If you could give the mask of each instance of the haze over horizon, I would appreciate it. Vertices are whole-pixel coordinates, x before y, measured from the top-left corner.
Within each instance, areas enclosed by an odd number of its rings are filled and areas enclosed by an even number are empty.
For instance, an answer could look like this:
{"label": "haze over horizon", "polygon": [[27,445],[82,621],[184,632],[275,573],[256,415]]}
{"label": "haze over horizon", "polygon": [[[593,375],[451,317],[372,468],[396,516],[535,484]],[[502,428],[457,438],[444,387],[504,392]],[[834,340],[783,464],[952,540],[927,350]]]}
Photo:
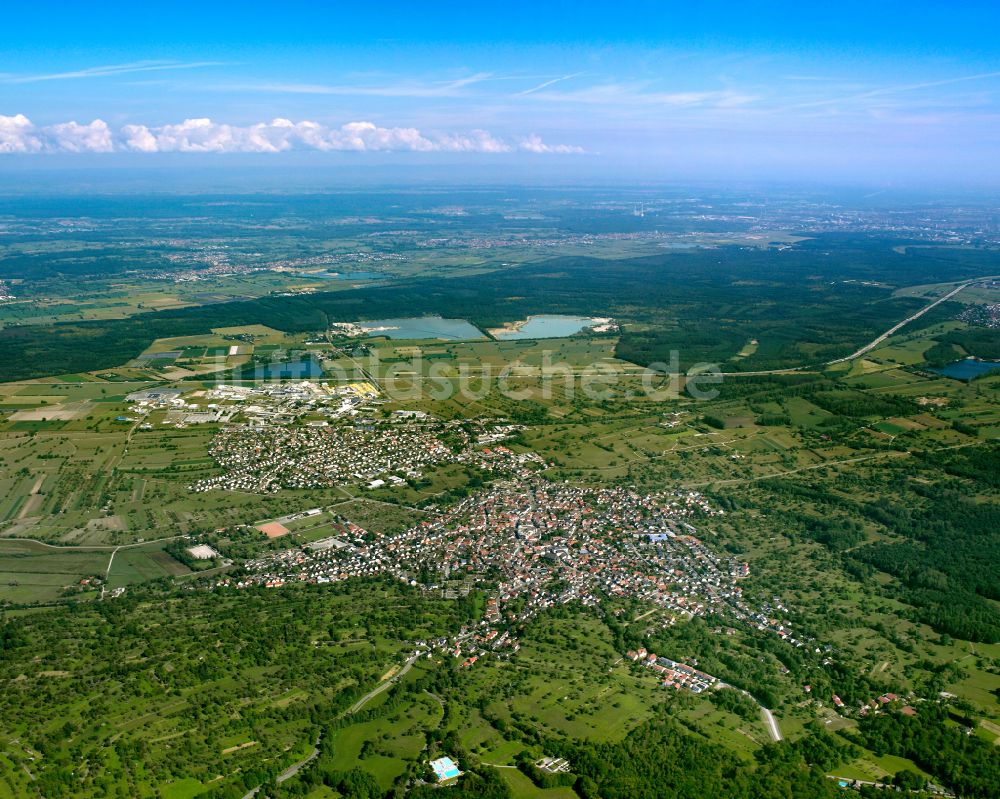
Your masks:
{"label": "haze over horizon", "polygon": [[1000,11],[993,3],[965,3],[947,10],[933,3],[839,4],[835,11],[814,11],[779,2],[760,9],[736,3],[638,4],[612,9],[554,3],[543,9],[520,3],[494,11],[447,4],[430,11],[393,3],[374,9],[319,7],[292,2],[278,9],[265,4],[203,8],[187,3],[147,10],[110,2],[100,7],[17,7],[8,9],[0,70],[0,169],[187,168],[272,165],[428,168],[503,174],[674,179],[797,180],[900,184],[957,183],[1000,185],[1000,45],[996,40]]}

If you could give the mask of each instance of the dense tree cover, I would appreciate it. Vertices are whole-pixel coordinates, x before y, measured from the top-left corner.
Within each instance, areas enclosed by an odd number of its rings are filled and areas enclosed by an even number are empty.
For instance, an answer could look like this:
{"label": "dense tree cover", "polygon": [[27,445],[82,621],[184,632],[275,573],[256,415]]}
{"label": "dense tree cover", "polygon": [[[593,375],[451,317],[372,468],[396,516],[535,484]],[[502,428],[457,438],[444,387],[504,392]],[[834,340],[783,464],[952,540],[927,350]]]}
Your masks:
{"label": "dense tree cover", "polygon": [[[448,788],[447,795],[450,799],[455,796],[459,799],[510,799],[512,793],[495,768],[482,767],[477,771],[468,771],[459,780],[457,785]],[[405,795],[419,799],[440,799],[441,794],[440,790],[432,786],[417,786]]]}
{"label": "dense tree cover", "polygon": [[860,720],[857,732],[860,740],[876,754],[896,754],[910,759],[960,796],[972,799],[993,799],[1000,787],[1000,748],[976,736],[964,733],[960,727],[949,722],[947,710],[942,706],[924,702],[919,708],[918,715],[913,717],[894,712],[870,715]]}
{"label": "dense tree cover", "polygon": [[809,766],[816,766],[826,771],[832,770],[838,766],[859,756],[863,752],[859,747],[851,743],[845,743],[841,738],[833,736],[825,731],[818,721],[813,720],[806,727],[807,735],[788,744]]}
{"label": "dense tree cover", "polygon": [[831,387],[835,384],[817,373],[787,374],[742,376],[737,380],[726,380],[717,386],[720,400],[745,399],[758,403],[779,400],[784,397],[801,396],[819,388]]}
{"label": "dense tree cover", "polygon": [[[933,459],[941,463],[944,470],[951,475],[969,479],[978,482],[995,489],[1000,489],[1000,445],[993,445],[971,448],[963,451],[952,453],[941,462],[940,456],[933,456]],[[925,459],[931,459],[932,456],[925,456]]]}
{"label": "dense tree cover", "polygon": [[865,536],[863,526],[856,520],[838,516],[833,517],[808,515],[799,515],[798,520],[804,525],[804,534],[834,551],[843,551],[855,546],[864,540]]}
{"label": "dense tree cover", "polygon": [[779,427],[792,425],[791,417],[787,414],[781,413],[761,413],[756,419],[756,424],[763,426],[770,426]]}
{"label": "dense tree cover", "polygon": [[540,768],[535,765],[536,758],[532,757],[526,750],[518,754],[516,758],[516,763],[519,770],[531,779],[536,786],[543,789],[562,787],[569,787],[575,784],[578,778],[574,773],[567,771],[554,773]]}
{"label": "dense tree cover", "polygon": [[722,796],[737,799],[744,797],[787,797],[791,799],[819,799],[841,795],[837,786],[825,777],[820,766],[810,767],[797,747],[786,743],[766,746],[758,754],[756,767],[751,768],[726,749],[689,734],[672,718],[658,718],[638,727],[621,742],[554,741],[545,745],[555,754],[567,758],[578,775],[576,790],[585,799],[702,799],[709,796]]}
{"label": "dense tree cover", "polygon": [[1000,600],[1000,583],[997,579],[997,566],[1000,562],[1000,504],[989,501],[978,501],[948,486],[914,484],[910,492],[918,502],[911,503],[885,498],[866,504],[863,510],[867,516],[903,539],[897,542],[881,541],[853,550],[850,558],[896,576],[902,584],[902,598],[918,607],[919,616],[940,631],[969,640],[995,642],[1000,640],[1000,612],[989,600]]}
{"label": "dense tree cover", "polygon": [[730,688],[723,688],[710,692],[708,698],[720,709],[732,713],[747,721],[757,720],[760,714],[759,708],[752,699],[740,691]]}
{"label": "dense tree cover", "polygon": [[[643,364],[664,363],[669,371],[675,351],[683,368],[699,362],[725,362],[750,339],[759,339],[758,351],[727,366],[744,371],[803,363],[816,363],[845,354],[881,332],[889,321],[904,317],[921,305],[920,299],[891,297],[891,290],[850,281],[873,278],[913,283],[973,276],[983,267],[976,258],[947,256],[932,262],[916,256],[901,256],[882,241],[840,241],[831,236],[818,256],[815,244],[778,251],[728,247],[623,260],[563,258],[471,276],[398,279],[394,284],[292,297],[274,297],[147,313],[129,319],[4,328],[0,333],[0,381],[118,366],[139,353],[156,338],[205,333],[215,327],[262,323],[291,333],[324,329],[329,322],[434,313],[467,319],[485,328],[539,313],[610,314],[629,322],[618,341],[617,357]],[[926,323],[949,313],[944,304],[923,318]]]}
{"label": "dense tree cover", "polygon": [[[73,796],[156,797],[158,788],[184,776],[212,782],[218,797],[239,796],[277,775],[294,758],[291,749],[313,739],[358,698],[377,683],[387,664],[401,660],[403,642],[456,631],[466,619],[461,606],[394,583],[348,581],[320,588],[166,593],[133,590],[121,599],[86,605],[73,605],[4,622],[0,657],[0,730],[6,739],[15,737],[38,756],[26,763],[34,777],[33,786],[49,799]],[[17,760],[0,760],[0,778],[18,791],[28,776]],[[253,746],[224,753],[227,746],[253,740]]]}
{"label": "dense tree cover", "polygon": [[[767,504],[770,518],[784,530],[821,543],[833,552],[844,552],[844,564],[852,575],[866,581],[877,568],[899,579],[886,589],[915,607],[916,616],[940,632],[972,641],[1000,641],[1000,613],[994,603],[1000,596],[1000,584],[995,577],[1000,567],[1000,504],[992,493],[1000,483],[1000,446],[987,444],[944,453],[916,453],[916,463],[881,475],[877,482],[866,486],[840,481],[834,485],[775,477],[758,484],[778,501]],[[866,527],[889,535],[866,544]],[[866,501],[858,498],[874,487],[876,496]],[[906,480],[918,472],[921,480]]]}
{"label": "dense tree cover", "polygon": [[682,661],[697,660],[699,668],[737,687],[750,692],[767,707],[777,707],[787,689],[787,683],[779,677],[779,669],[783,665],[805,675],[807,668],[801,652],[788,646],[772,635],[761,633],[745,633],[750,637],[751,647],[715,632],[716,628],[729,624],[728,620],[717,617],[695,617],[687,622],[656,631],[648,636],[633,626],[625,627],[612,617],[606,617],[605,621],[620,643],[620,650],[635,649],[642,646],[653,652]]}
{"label": "dense tree cover", "polygon": [[919,407],[908,398],[895,395],[875,394],[850,390],[840,390],[836,391],[821,391],[810,394],[808,398],[815,404],[832,413],[843,416],[857,418],[877,416],[903,415],[916,411]]}
{"label": "dense tree cover", "polygon": [[964,352],[948,342],[938,342],[926,349],[923,354],[924,360],[928,366],[935,368],[939,368],[955,362],[964,356]]}
{"label": "dense tree cover", "polygon": [[104,369],[121,365],[143,352],[156,338],[205,334],[215,327],[235,326],[265,322],[280,329],[291,331],[324,329],[327,317],[314,307],[296,297],[268,298],[250,302],[222,303],[204,307],[149,313],[119,320],[71,322],[31,326],[9,326],[0,330],[0,381],[5,382],[38,376]]}
{"label": "dense tree cover", "polygon": [[987,360],[1000,360],[1000,328],[971,327],[964,329],[951,331],[940,338],[942,342],[948,345],[956,345],[970,355]]}

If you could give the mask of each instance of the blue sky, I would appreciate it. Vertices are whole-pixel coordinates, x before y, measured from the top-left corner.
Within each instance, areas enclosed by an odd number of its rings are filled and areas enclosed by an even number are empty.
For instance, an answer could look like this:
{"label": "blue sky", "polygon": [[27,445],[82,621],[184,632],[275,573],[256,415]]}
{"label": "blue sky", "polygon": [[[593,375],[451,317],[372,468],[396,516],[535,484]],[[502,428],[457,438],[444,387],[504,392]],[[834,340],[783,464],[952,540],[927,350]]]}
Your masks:
{"label": "blue sky", "polygon": [[153,163],[175,152],[208,163],[240,157],[328,164],[383,159],[467,163],[470,158],[528,168],[540,160],[558,161],[566,171],[611,171],[660,178],[715,177],[883,181],[1000,181],[1000,4],[899,2],[783,3],[687,3],[426,4],[252,3],[81,4],[65,2],[22,4],[4,10],[0,58],[0,159],[90,163]]}

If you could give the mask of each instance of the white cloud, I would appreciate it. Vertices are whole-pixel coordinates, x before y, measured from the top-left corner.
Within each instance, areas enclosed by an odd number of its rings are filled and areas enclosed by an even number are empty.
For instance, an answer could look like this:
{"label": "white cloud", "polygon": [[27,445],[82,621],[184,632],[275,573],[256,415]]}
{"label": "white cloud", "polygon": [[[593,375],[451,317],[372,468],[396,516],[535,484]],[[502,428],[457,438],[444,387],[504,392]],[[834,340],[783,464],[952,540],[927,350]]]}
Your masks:
{"label": "white cloud", "polygon": [[142,125],[127,125],[122,128],[122,149],[140,152],[152,153],[158,150],[157,138],[152,134],[146,126]]}
{"label": "white cloud", "polygon": [[314,121],[294,122],[285,118],[243,126],[215,122],[208,118],[187,119],[180,123],[155,126],[128,123],[115,132],[100,118],[84,125],[74,121],[38,128],[24,115],[0,116],[0,153],[29,153],[48,152],[81,153],[130,152],[141,153],[174,152],[193,153],[277,153],[293,150],[380,152],[458,152],[496,154],[519,150],[537,153],[582,153],[582,148],[563,144],[549,145],[534,133],[515,145],[484,130],[456,133],[429,134],[412,127],[383,127],[369,121],[350,122],[339,127],[330,127]]}
{"label": "white cloud", "polygon": [[35,134],[34,125],[24,116],[19,114],[14,116],[6,116],[0,115],[0,153],[23,153],[36,152],[42,149],[41,141]]}
{"label": "white cloud", "polygon": [[520,149],[528,152],[540,154],[579,154],[584,152],[583,148],[577,146],[561,144],[553,145],[546,144],[537,134],[532,134],[520,141]]}
{"label": "white cloud", "polygon": [[112,152],[114,148],[111,130],[103,120],[93,120],[89,125],[81,125],[74,121],[51,126],[47,131],[53,142],[56,149],[68,152]]}
{"label": "white cloud", "polygon": [[510,145],[503,141],[492,136],[487,130],[475,130],[468,134],[443,137],[440,141],[441,149],[452,151],[470,152],[501,153],[508,152],[512,149]]}
{"label": "white cloud", "polygon": [[226,83],[204,87],[210,89],[229,92],[235,91],[266,92],[294,94],[386,97],[429,98],[460,97],[467,87],[491,80],[504,80],[489,73],[478,73],[465,77],[446,81],[430,82],[407,81],[378,85],[348,85],[305,83],[256,83],[230,84]]}

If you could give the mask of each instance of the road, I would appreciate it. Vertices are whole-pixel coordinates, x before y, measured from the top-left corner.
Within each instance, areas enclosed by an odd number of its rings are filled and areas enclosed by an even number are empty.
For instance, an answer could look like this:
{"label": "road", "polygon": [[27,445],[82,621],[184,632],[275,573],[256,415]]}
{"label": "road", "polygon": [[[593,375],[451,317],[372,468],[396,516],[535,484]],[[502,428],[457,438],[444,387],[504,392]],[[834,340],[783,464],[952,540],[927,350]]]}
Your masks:
{"label": "road", "polygon": [[974,283],[985,280],[994,279],[998,276],[993,275],[974,278],[964,282],[892,327],[850,355],[818,364],[769,370],[738,372],[725,372],[719,373],[725,377],[743,377],[788,374],[810,368],[816,368],[838,364],[858,358],[875,348],[892,335],[908,324],[922,316],[938,305],[946,301]]}
{"label": "road", "polygon": [[317,737],[314,743],[314,747],[311,753],[305,758],[289,767],[275,779],[278,784],[282,783],[294,776],[301,769],[317,757],[320,752],[319,746],[322,738],[322,732]]}
{"label": "road", "polygon": [[[319,746],[322,736],[321,732],[317,737],[312,752],[305,758],[290,766],[278,775],[275,781],[278,784],[285,782],[296,774],[319,755]],[[252,799],[260,790],[262,786],[258,786],[244,795],[241,799]]]}
{"label": "road", "polygon": [[[900,792],[901,789],[897,788],[890,783],[836,776],[828,774],[827,779],[835,780],[843,782],[850,786],[860,785],[871,786],[880,789],[886,789]],[[926,791],[932,794],[945,797],[955,797],[954,793],[947,789],[932,784]],[[925,790],[911,789],[903,792],[925,795]]]}
{"label": "road", "polygon": [[0,544],[4,541],[16,541],[33,543],[46,548],[61,550],[112,550],[106,569],[104,586],[102,585],[100,598],[104,599],[108,580],[114,559],[119,550],[152,544],[187,537],[186,535],[179,535],[122,545],[56,545],[30,538],[16,537],[0,537]]}
{"label": "road", "polygon": [[[832,365],[860,357],[876,347],[900,329],[928,312],[938,305],[948,300],[976,281],[967,281],[897,324],[865,346],[848,356],[829,361],[824,365]],[[975,280],[981,280],[987,278],[978,278]]]}
{"label": "road", "polygon": [[103,600],[106,592],[106,588],[114,558],[121,547],[119,546],[114,549],[111,553],[106,570],[104,583],[101,588],[101,594],[100,598]]}
{"label": "road", "polygon": [[409,671],[419,654],[415,654],[408,659],[400,670],[393,676],[385,680],[364,696],[348,709],[347,715],[353,714],[359,711],[365,704],[376,696],[384,691],[397,681]]}
{"label": "road", "polygon": [[683,484],[685,488],[694,488],[712,485],[719,485],[734,484],[764,480],[791,475],[803,472],[882,458],[905,457],[911,453],[896,450],[892,450],[847,459],[833,460],[815,464],[811,464],[794,469],[743,478],[731,478],[688,483]]}
{"label": "road", "polygon": [[771,711],[758,702],[761,712],[763,718],[773,741],[776,742],[781,741],[783,737],[776,721]]}
{"label": "road", "polygon": [[[359,711],[366,703],[396,682],[409,671],[419,655],[419,652],[410,657],[396,674],[383,681],[359,700],[341,715],[350,715]],[[290,766],[280,773],[276,779],[276,783],[280,784],[291,778],[318,756],[320,752],[321,733],[315,740],[314,747],[310,755]],[[244,794],[243,799],[253,799],[263,786],[258,786]]]}
{"label": "road", "polygon": [[[807,465],[795,469],[741,478],[732,478],[686,483],[682,484],[684,488],[695,488],[713,485],[731,485],[758,481],[795,474],[803,472],[882,458],[912,457],[913,453],[908,450],[889,450],[868,455]],[[925,450],[929,453],[933,453],[976,446],[978,442],[972,441]]]}
{"label": "road", "polygon": [[[896,324],[852,354],[818,364],[768,370],[737,372],[721,372],[722,377],[744,377],[789,374],[810,368],[834,365],[855,359],[874,349],[899,330],[927,313],[938,305],[948,300],[974,283],[984,280],[994,279],[999,276],[993,275],[974,278],[964,282],[945,294]],[[362,375],[378,386],[380,380],[365,370],[357,360],[348,356]],[[420,380],[435,379],[416,375],[408,378]],[[332,343],[328,333],[328,340]]]}
{"label": "road", "polygon": [[71,545],[53,544],[43,541],[35,539],[22,537],[8,537],[0,536],[0,544],[4,541],[17,541],[33,543],[44,547],[61,550],[117,550],[149,545],[151,544],[183,538],[188,538],[186,534],[177,535],[148,540],[121,545]]}
{"label": "road", "polygon": [[730,688],[738,691],[752,700],[759,708],[769,734],[773,742],[777,742],[783,740],[783,736],[777,723],[771,711],[767,708],[755,697],[747,691],[720,681],[716,684],[721,688]]}

